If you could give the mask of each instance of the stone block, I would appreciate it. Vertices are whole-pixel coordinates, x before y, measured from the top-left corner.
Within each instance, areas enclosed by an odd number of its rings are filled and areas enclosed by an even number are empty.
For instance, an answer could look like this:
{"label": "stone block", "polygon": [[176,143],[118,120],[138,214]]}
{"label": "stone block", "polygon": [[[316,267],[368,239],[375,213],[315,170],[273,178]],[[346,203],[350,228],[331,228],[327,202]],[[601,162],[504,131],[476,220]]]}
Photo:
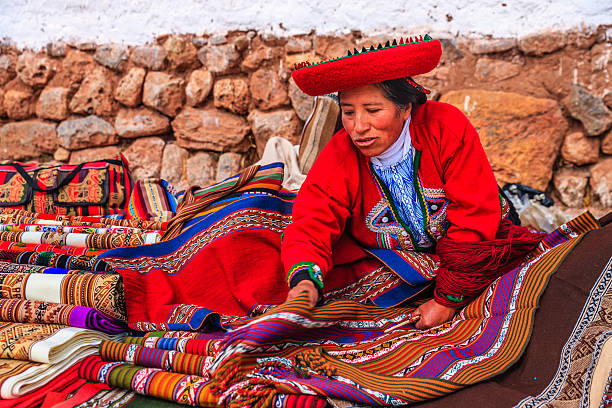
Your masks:
{"label": "stone block", "polygon": [[40,118],[55,120],[60,121],[66,119],[68,116],[68,103],[69,89],[62,87],[47,87],[40,94],[36,107],[36,115]]}
{"label": "stone block", "polygon": [[287,53],[303,53],[307,52],[312,51],[312,40],[307,37],[290,37],[285,45],[285,49]]}
{"label": "stone block", "polygon": [[479,81],[492,82],[497,82],[514,77],[520,74],[521,69],[520,65],[505,61],[486,58],[479,58],[476,64],[475,71],[475,76]]}
{"label": "stone block", "polygon": [[293,110],[281,110],[269,112],[265,112],[254,110],[248,114],[248,120],[251,126],[255,139],[257,151],[260,158],[268,140],[272,137],[282,137],[287,139],[294,145],[299,143],[302,125],[296,114]]}
{"label": "stone block", "polygon": [[78,90],[74,95],[69,103],[69,107],[72,112],[82,114],[92,114],[100,116],[108,116],[112,114],[116,105],[113,96],[113,82],[110,73],[104,68],[100,67],[93,70],[90,74],[85,77]]}
{"label": "stone block", "polygon": [[212,73],[204,69],[199,69],[193,71],[190,75],[185,91],[186,95],[186,104],[190,106],[196,106],[201,104],[206,100],[212,89],[214,81]]}
{"label": "stone block", "polygon": [[26,121],[8,123],[0,127],[0,160],[27,160],[35,158],[44,153],[52,153],[58,148],[58,142],[55,123],[52,123],[39,120],[28,120]]}
{"label": "stone block", "polygon": [[34,102],[32,93],[24,90],[20,90],[10,89],[5,92],[3,104],[4,106],[4,110],[9,119],[16,120],[22,120],[30,118],[33,114],[32,106]]}
{"label": "stone block", "polygon": [[242,160],[243,155],[236,153],[228,152],[220,155],[217,166],[216,179],[217,182],[222,181],[237,174],[241,170]]}
{"label": "stone block", "polygon": [[609,131],[605,137],[603,139],[601,143],[601,151],[605,154],[612,154],[612,131]]}
{"label": "stone block", "polygon": [[312,111],[313,107],[314,97],[306,94],[299,89],[291,77],[289,80],[288,92],[291,102],[292,107],[296,111],[297,115],[302,121],[306,121]]}
{"label": "stone block", "polygon": [[100,64],[117,71],[123,71],[123,70],[127,64],[128,56],[128,47],[124,45],[111,43],[112,44],[105,44],[98,46],[94,55],[94,60]]}
{"label": "stone block", "polygon": [[248,141],[246,137],[250,129],[247,122],[243,117],[220,110],[216,109],[198,109],[187,107],[172,121],[172,126],[178,145],[185,148],[203,150],[211,150],[219,152],[233,151],[242,152],[248,150]]}
{"label": "stone block", "polygon": [[145,45],[143,46],[139,46],[134,48],[131,54],[131,60],[137,65],[151,70],[158,71],[164,68],[166,57],[166,52],[163,47],[156,45]]}
{"label": "stone block", "polygon": [[599,151],[600,141],[596,138],[588,138],[581,132],[573,132],[566,135],[565,139],[562,146],[561,152],[563,159],[577,165],[582,165],[596,163],[599,157]]}
{"label": "stone block", "polygon": [[518,42],[519,49],[526,55],[541,56],[561,49],[566,46],[567,38],[567,33],[560,31],[549,31],[545,32],[531,34],[521,37]]}
{"label": "stone block", "polygon": [[15,68],[16,62],[16,58],[11,55],[0,55],[0,86],[4,85],[14,78],[16,75]]}
{"label": "stone block", "polygon": [[189,185],[192,186],[206,187],[216,182],[215,175],[217,164],[213,157],[209,154],[205,152],[197,152],[187,160],[186,167],[186,178]]}
{"label": "stone block", "polygon": [[135,67],[130,69],[126,75],[120,80],[114,94],[115,99],[124,105],[131,107],[135,107],[141,104],[142,96],[142,90],[146,72],[145,68]]}
{"label": "stone block", "polygon": [[197,58],[197,50],[190,40],[175,36],[171,36],[163,43],[163,47],[166,52],[166,58],[168,62],[168,68],[172,70],[183,70],[200,65]]}
{"label": "stone block", "polygon": [[612,112],[607,108],[602,99],[595,96],[588,92],[585,88],[578,84],[572,84],[570,93],[566,101],[566,105],[571,116],[580,121],[583,125],[588,136],[596,136],[603,133],[612,127]]}
{"label": "stone block", "polygon": [[69,150],[77,150],[92,147],[117,144],[119,140],[112,125],[95,115],[91,115],[83,118],[68,119],[60,123],[57,129],[59,145]]}
{"label": "stone block", "polygon": [[69,160],[70,156],[70,151],[67,150],[61,147],[58,147],[56,151],[54,152],[53,157],[55,161],[62,162],[66,162]]}
{"label": "stone block", "polygon": [[247,80],[243,78],[224,78],[215,82],[213,92],[215,108],[223,108],[235,113],[241,114],[245,114],[248,109],[250,101],[249,86]]}
{"label": "stone block", "polygon": [[120,137],[127,138],[133,138],[145,136],[150,136],[166,134],[170,131],[170,121],[167,117],[151,109],[144,107],[130,109],[126,108],[120,109],[116,117],[115,124],[115,130]]}
{"label": "stone block", "polygon": [[270,69],[266,69],[262,68],[253,73],[250,79],[249,87],[254,100],[260,110],[268,110],[288,105],[290,101],[287,92],[286,86],[280,79],[277,73]]}
{"label": "stone block", "polygon": [[223,45],[202,47],[198,52],[198,58],[202,64],[206,69],[214,74],[223,75],[236,71],[237,64],[240,59],[240,55],[233,44],[227,44]]}
{"label": "stone block", "polygon": [[70,154],[70,164],[78,164],[86,162],[103,160],[108,159],[113,159],[120,154],[120,150],[118,146],[107,146],[101,147],[91,148],[73,151]]}
{"label": "stone block", "polygon": [[174,118],[183,105],[184,99],[184,85],[185,81],[181,78],[172,76],[168,74],[159,72],[149,72],[146,77],[144,84],[143,97],[143,104],[159,111]]}
{"label": "stone block", "polygon": [[590,178],[589,183],[591,188],[591,192],[594,206],[610,209],[612,208],[612,157],[606,157],[601,160],[590,168]]}
{"label": "stone block", "polygon": [[264,61],[269,61],[276,58],[280,56],[281,53],[280,50],[274,47],[270,47],[262,44],[257,47],[249,52],[244,59],[241,66],[244,70],[250,71],[258,69]]}
{"label": "stone block", "polygon": [[441,101],[449,103],[463,111],[479,133],[480,139],[499,183],[522,183],[544,191],[552,177],[553,166],[568,126],[556,100],[532,97],[508,92],[495,92],[479,90],[458,90],[442,95]]}
{"label": "stone block", "polygon": [[47,44],[45,48],[47,55],[51,56],[52,57],[64,57],[66,54],[66,48],[67,46],[65,42],[59,41],[54,41],[56,42],[51,42]]}
{"label": "stone block", "polygon": [[53,66],[49,58],[26,51],[18,57],[16,67],[16,72],[21,81],[32,88],[40,88],[44,87],[53,75]]}
{"label": "stone block", "polygon": [[188,151],[174,143],[170,143],[165,146],[162,158],[161,171],[161,178],[167,181],[180,191],[188,187],[185,172],[187,159],[189,155]]}
{"label": "stone block", "polygon": [[555,172],[553,179],[553,183],[561,201],[566,205],[570,207],[584,207],[586,188],[588,184],[589,174],[589,170],[582,168],[561,168]]}
{"label": "stone block", "polygon": [[162,159],[165,143],[161,138],[155,137],[146,137],[135,140],[123,153],[129,164],[131,172],[135,180],[143,180],[149,178],[159,178],[161,169]]}
{"label": "stone block", "polygon": [[513,48],[517,45],[517,40],[514,38],[484,38],[482,39],[475,39],[471,41],[468,48],[471,53],[476,55],[498,53],[504,52],[509,50]]}

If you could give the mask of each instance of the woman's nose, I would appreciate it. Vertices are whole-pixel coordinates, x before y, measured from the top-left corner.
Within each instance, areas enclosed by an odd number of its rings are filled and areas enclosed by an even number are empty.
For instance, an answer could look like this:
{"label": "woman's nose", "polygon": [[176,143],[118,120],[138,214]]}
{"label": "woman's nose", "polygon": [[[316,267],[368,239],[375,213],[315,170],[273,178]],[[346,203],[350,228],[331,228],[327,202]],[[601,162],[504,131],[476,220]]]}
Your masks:
{"label": "woman's nose", "polygon": [[369,125],[366,118],[365,118],[363,114],[356,114],[355,116],[354,129],[356,132],[360,132],[360,133],[365,131],[368,129]]}

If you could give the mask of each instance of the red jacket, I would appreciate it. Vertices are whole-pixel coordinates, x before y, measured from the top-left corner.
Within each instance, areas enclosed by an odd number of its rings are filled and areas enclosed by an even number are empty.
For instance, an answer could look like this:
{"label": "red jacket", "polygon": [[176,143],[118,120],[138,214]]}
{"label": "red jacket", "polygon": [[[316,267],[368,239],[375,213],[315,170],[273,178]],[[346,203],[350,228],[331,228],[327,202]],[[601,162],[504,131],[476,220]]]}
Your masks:
{"label": "red jacket", "polygon": [[[291,223],[285,230],[281,253],[285,270],[289,272],[296,263],[311,262],[320,266],[324,277],[332,267],[332,249],[343,234],[349,234],[364,248],[379,248],[399,250],[413,249],[424,250],[413,245],[410,231],[404,228],[385,187],[377,180],[367,158],[354,146],[347,132],[343,129],[335,134],[316,160],[299,192],[294,204]],[[425,220],[425,229],[434,242],[446,235],[451,240],[475,242],[494,239],[502,217],[498,186],[476,131],[461,111],[449,104],[429,101],[413,111],[409,128],[415,152],[414,167],[416,174],[415,185]]]}

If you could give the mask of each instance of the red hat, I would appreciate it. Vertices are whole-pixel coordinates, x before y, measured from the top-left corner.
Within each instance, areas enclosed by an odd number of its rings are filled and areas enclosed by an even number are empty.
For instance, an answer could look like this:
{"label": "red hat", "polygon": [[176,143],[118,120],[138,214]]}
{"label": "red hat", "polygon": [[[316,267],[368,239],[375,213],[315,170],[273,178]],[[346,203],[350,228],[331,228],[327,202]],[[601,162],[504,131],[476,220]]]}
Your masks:
{"label": "red hat", "polygon": [[368,49],[349,51],[347,56],[315,64],[306,63],[296,64],[292,76],[297,86],[304,92],[312,96],[316,96],[345,90],[383,81],[427,73],[436,67],[441,57],[441,45],[439,40],[434,40],[428,35],[417,38],[407,38],[405,43],[402,38],[398,43],[395,39],[391,45],[388,41],[384,46],[379,44],[377,48],[373,46]]}

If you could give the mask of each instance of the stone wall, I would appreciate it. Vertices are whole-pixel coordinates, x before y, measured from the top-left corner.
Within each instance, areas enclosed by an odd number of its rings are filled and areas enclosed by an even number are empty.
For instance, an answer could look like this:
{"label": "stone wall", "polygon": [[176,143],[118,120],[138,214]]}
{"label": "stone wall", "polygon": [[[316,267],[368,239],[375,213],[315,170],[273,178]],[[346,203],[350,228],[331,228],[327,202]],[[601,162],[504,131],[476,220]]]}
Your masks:
{"label": "stone wall", "polygon": [[[124,153],[136,177],[163,177],[181,189],[191,184],[206,185],[223,178],[257,159],[269,137],[282,136],[297,144],[302,126],[310,111],[312,99],[299,91],[289,77],[294,63],[308,60],[312,62],[344,55],[346,50],[388,40],[384,38],[364,38],[358,31],[342,37],[311,35],[277,38],[251,31],[212,36],[175,35],[158,37],[152,44],[131,47],[118,44],[49,44],[42,50],[21,50],[5,45],[0,48],[0,160],[30,160],[75,163]],[[460,37],[442,39],[443,54],[440,66],[431,73],[415,79],[433,91],[430,97],[457,105],[476,127],[500,184],[504,182],[521,182],[552,193],[568,207],[612,208],[612,92],[610,88],[612,41],[609,25],[583,31],[551,32],[518,38],[473,39]]]}

